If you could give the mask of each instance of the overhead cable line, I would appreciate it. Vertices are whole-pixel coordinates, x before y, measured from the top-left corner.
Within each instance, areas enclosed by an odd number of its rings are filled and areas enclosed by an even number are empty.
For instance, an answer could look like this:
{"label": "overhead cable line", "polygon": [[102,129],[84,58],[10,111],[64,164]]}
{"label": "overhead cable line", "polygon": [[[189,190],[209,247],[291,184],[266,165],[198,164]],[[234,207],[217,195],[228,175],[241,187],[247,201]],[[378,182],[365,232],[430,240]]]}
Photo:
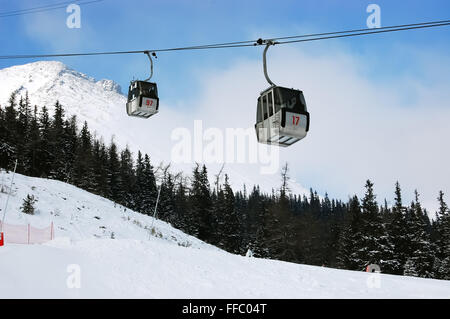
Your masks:
{"label": "overhead cable line", "polygon": [[[342,31],[300,35],[283,37],[269,38],[274,44],[284,44],[314,41],[350,37],[385,33],[429,28],[446,26],[450,26],[450,20],[444,20],[440,21],[391,26],[373,29],[363,29]],[[229,48],[248,47],[262,45],[266,40],[259,39],[257,40],[251,40],[192,46],[171,48],[139,50],[119,51],[92,52],[78,53],[37,54],[25,55],[6,55],[0,56],[0,59],[21,59],[44,58],[63,57],[86,56],[108,55],[131,54],[136,54],[150,52],[166,52],[177,51],[200,50],[212,49]]]}
{"label": "overhead cable line", "polygon": [[42,6],[35,7],[24,9],[22,9],[7,11],[0,12],[0,16],[12,14],[15,14],[26,13],[30,11],[43,9],[50,8],[57,6],[63,5],[67,5],[72,3],[82,1],[80,0],[74,0],[72,1],[68,1],[51,4],[46,5]]}
{"label": "overhead cable line", "polygon": [[10,11],[0,12],[0,18],[24,15],[34,13],[45,12],[57,9],[64,8],[71,4],[84,5],[96,3],[101,2],[106,0],[71,0],[73,1],[68,1],[51,4],[43,6],[35,7],[26,9],[14,10]]}
{"label": "overhead cable line", "polygon": [[352,33],[348,34],[341,34],[337,33],[334,35],[320,37],[316,37],[307,39],[303,39],[284,41],[277,42],[274,44],[285,44],[292,43],[307,42],[321,40],[349,37],[360,36],[374,34],[402,31],[427,28],[445,26],[449,26],[450,22],[445,22],[447,23],[442,23],[422,25],[418,26],[396,28],[390,27],[390,29],[371,29],[372,31]]}
{"label": "overhead cable line", "polygon": [[[322,36],[335,35],[347,33],[353,33],[369,31],[373,31],[375,29],[373,28],[367,28],[363,29],[356,29],[343,31],[339,31],[322,33],[309,34],[283,37],[271,38],[271,40],[284,40],[297,38],[316,37]],[[432,25],[437,24],[450,23],[450,20],[441,20],[439,21],[425,22],[419,23],[399,25],[382,27],[376,28],[376,30],[385,30],[392,29],[413,27],[420,26]]]}

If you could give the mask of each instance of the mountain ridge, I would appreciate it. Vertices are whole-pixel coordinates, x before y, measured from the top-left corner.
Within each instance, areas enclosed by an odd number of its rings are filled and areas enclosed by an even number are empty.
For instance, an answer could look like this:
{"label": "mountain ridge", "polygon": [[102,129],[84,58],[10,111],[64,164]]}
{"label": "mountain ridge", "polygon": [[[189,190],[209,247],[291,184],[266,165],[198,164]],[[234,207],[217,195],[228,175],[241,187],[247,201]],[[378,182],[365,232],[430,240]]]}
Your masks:
{"label": "mountain ridge", "polygon": [[[187,126],[183,113],[167,106],[161,100],[161,112],[154,118],[144,120],[127,116],[125,106],[127,98],[122,93],[122,89],[119,84],[112,80],[106,79],[97,80],[83,73],[77,71],[58,61],[40,61],[14,66],[0,70],[0,84],[3,88],[0,92],[0,105],[4,106],[8,103],[11,93],[19,89],[19,95],[24,96],[27,91],[32,105],[46,106],[52,115],[57,100],[63,106],[67,116],[76,115],[80,127],[85,120],[92,131],[107,144],[113,139],[122,149],[127,145],[136,156],[138,150],[151,156],[153,163],[171,163],[171,151],[170,146],[174,144],[171,134],[179,127],[180,123]],[[242,189],[244,184],[248,186],[259,185],[263,191],[270,192],[279,185],[279,174],[263,175],[259,172],[258,164],[241,165],[232,163],[226,165],[225,172],[230,176],[230,184],[236,189]],[[194,163],[184,163],[172,164],[172,168],[187,174],[191,174]],[[308,191],[292,178],[289,186],[294,194],[308,194]],[[212,184],[215,172],[220,170],[221,163],[205,163],[214,173],[210,175]]]}

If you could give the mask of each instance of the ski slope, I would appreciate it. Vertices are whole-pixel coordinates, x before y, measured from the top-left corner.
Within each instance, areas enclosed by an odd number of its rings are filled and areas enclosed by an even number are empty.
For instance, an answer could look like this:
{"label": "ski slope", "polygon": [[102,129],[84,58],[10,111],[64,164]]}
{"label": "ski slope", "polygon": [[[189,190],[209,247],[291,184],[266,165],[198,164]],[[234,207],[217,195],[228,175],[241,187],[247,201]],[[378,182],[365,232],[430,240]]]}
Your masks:
{"label": "ski slope", "polygon": [[[133,212],[105,199],[61,182],[16,175],[13,192],[6,217],[6,223],[23,224],[29,223],[37,227],[47,226],[52,220],[55,225],[55,240],[42,245],[20,245],[8,244],[0,249],[0,298],[450,298],[450,281],[444,281],[340,270],[233,255],[185,234],[166,223],[156,220],[154,224],[156,231],[154,235],[148,233],[152,223],[152,217]],[[18,213],[23,199],[28,194],[32,194],[38,199],[36,215],[31,216]],[[0,179],[5,185],[9,185],[11,174],[4,174]],[[3,212],[6,196],[0,193],[0,206]]]}

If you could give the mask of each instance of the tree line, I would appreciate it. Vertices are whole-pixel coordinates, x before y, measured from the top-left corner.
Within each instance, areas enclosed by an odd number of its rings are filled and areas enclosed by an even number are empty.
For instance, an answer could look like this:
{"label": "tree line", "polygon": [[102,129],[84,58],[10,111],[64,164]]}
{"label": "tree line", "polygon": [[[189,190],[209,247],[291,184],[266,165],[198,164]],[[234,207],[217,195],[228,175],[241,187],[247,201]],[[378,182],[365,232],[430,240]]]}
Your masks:
{"label": "tree line", "polygon": [[76,116],[66,117],[64,107],[57,101],[52,115],[45,106],[39,108],[31,105],[27,94],[19,99],[14,92],[5,106],[0,106],[0,167],[11,169],[16,158],[18,162],[17,172],[25,175],[60,180],[106,198],[140,213],[152,215],[160,186],[160,199],[158,205],[158,217],[187,233],[232,253],[244,254],[251,249],[254,256],[307,264],[354,270],[364,270],[368,264],[378,264],[384,273],[443,279],[450,279],[450,213],[442,191],[438,195],[439,208],[434,219],[430,220],[428,212],[421,206],[419,192],[415,191],[415,198],[409,205],[403,204],[400,183],[395,184],[395,204],[390,208],[385,201],[380,205],[377,201],[372,181],[366,181],[364,198],[353,196],[347,202],[319,195],[311,189],[309,195],[292,194],[289,189],[289,168],[287,164],[282,168],[280,184],[269,193],[265,193],[256,185],[249,189],[244,185],[242,190],[232,191],[228,176],[224,173],[224,182],[210,186],[206,165],[195,164],[191,176],[172,173],[168,167],[153,168],[149,155],[139,152],[134,157],[129,148],[119,149],[113,139],[107,146],[102,139],[91,134],[85,121],[79,130]]}

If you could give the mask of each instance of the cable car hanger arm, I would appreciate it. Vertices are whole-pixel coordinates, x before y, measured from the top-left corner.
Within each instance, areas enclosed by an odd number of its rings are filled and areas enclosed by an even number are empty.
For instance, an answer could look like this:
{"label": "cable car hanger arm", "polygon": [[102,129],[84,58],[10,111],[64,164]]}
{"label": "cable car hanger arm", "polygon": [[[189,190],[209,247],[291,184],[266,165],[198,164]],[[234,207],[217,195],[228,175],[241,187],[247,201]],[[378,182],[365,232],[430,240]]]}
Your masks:
{"label": "cable car hanger arm", "polygon": [[263,68],[265,77],[268,83],[272,86],[276,86],[271,80],[268,75],[267,68],[267,57],[266,59],[267,52],[270,46],[273,45],[278,44],[278,42],[274,42],[273,40],[268,40],[258,39],[256,43],[258,45],[266,44],[266,46],[263,52]]}
{"label": "cable car hanger arm", "polygon": [[148,82],[146,81],[148,81],[152,78],[153,74],[153,61],[151,57],[152,54],[155,58],[157,58],[155,52],[152,52],[152,53],[151,56],[149,51],[144,51],[144,55],[145,53],[148,57],[150,61],[150,76],[146,79],[142,81]]}

